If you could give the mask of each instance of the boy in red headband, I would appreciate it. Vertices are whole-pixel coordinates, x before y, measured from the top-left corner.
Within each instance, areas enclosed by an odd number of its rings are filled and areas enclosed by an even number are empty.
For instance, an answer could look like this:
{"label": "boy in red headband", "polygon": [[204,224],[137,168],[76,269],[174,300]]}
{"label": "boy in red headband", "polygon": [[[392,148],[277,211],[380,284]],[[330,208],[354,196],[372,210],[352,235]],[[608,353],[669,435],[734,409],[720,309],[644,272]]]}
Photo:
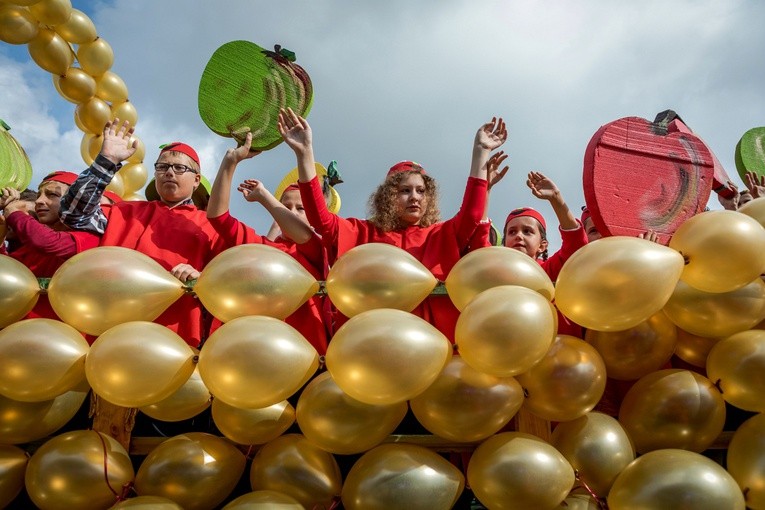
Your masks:
{"label": "boy in red headband", "polygon": [[[35,217],[30,214],[27,202],[20,199],[20,192],[11,188],[4,188],[0,197],[0,209],[4,214],[7,225],[12,229],[16,237],[17,245],[15,249],[6,252],[4,247],[0,247],[0,253],[6,254],[26,265],[38,278],[50,278],[67,259],[85,250],[98,246],[100,236],[87,231],[72,231],[59,220],[60,200],[78,176],[74,172],[56,171],[45,177],[40,185],[37,199],[34,204]],[[49,318],[59,320],[49,303],[46,295],[41,295],[36,305],[26,318]]]}
{"label": "boy in red headband", "polygon": [[[288,186],[282,194],[282,201],[277,200],[258,180],[248,179],[237,187],[247,201],[260,203],[273,217],[282,233],[273,241],[256,233],[253,229],[230,215],[229,210],[231,187],[235,170],[239,162],[259,154],[250,150],[252,134],[248,133],[243,144],[226,152],[214,181],[207,209],[207,215],[210,222],[219,233],[226,248],[242,244],[263,244],[277,248],[291,255],[319,281],[325,278],[325,258],[321,241],[309,225],[304,212],[297,185]],[[328,339],[322,312],[322,300],[315,295],[284,321],[296,328],[314,347],[321,356],[326,353]],[[217,318],[212,325],[213,330],[221,325]]]}
{"label": "boy in red headband", "polygon": [[[61,202],[61,218],[64,223],[74,228],[86,229],[103,234],[101,246],[120,246],[136,250],[152,258],[182,281],[198,277],[200,271],[223,247],[217,233],[207,220],[205,212],[194,205],[192,195],[200,183],[200,163],[196,151],[186,144],[178,142],[163,146],[155,165],[155,184],[160,200],[146,201],[126,201],[114,203],[107,218],[100,203],[106,187],[123,162],[136,151],[137,141],[131,141],[133,130],[126,121],[120,125],[118,118],[104,126],[102,149],[92,165],[80,175]],[[190,295],[184,295],[154,321],[178,333],[190,345],[197,348],[202,338],[202,309],[200,303]]]}
{"label": "boy in red headband", "polygon": [[[391,168],[385,180],[371,196],[369,202],[371,215],[369,219],[342,218],[328,211],[315,170],[311,129],[306,120],[289,110],[281,110],[278,126],[282,136],[295,153],[297,158],[300,191],[309,221],[321,236],[327,250],[330,265],[350,249],[363,243],[380,242],[400,247],[415,257],[439,279],[443,281],[467,248],[471,237],[482,217],[486,196],[486,162],[491,151],[505,142],[507,134],[503,119],[493,119],[478,130],[474,140],[472,164],[462,205],[456,216],[444,222],[439,222],[439,216],[435,180],[424,172],[421,166],[412,162],[402,162]],[[433,324],[453,342],[458,312],[447,296],[430,296],[412,312]],[[343,319],[339,314],[337,326]]]}

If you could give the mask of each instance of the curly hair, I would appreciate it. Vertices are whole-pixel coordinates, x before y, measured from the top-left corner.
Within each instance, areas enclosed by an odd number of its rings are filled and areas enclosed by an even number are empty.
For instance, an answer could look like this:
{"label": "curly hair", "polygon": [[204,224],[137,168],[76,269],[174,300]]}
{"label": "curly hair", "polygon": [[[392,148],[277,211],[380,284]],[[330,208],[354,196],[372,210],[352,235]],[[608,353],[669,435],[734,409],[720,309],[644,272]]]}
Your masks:
{"label": "curly hair", "polygon": [[432,225],[440,221],[440,213],[438,203],[438,188],[435,179],[426,174],[414,171],[404,171],[393,174],[386,179],[368,199],[369,222],[386,232],[400,229],[406,227],[397,214],[395,203],[400,183],[411,174],[421,175],[425,185],[425,195],[427,199],[427,207],[419,223],[423,227]]}

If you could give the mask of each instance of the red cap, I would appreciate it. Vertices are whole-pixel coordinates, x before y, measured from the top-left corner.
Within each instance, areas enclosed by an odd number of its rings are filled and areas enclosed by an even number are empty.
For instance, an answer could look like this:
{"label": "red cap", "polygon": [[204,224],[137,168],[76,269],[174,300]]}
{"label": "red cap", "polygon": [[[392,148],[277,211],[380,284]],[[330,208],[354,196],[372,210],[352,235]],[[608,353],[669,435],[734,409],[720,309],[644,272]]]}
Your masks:
{"label": "red cap", "polygon": [[583,226],[586,220],[586,219],[591,218],[591,214],[587,207],[583,205],[582,210],[582,212],[580,220],[582,224]]}
{"label": "red cap", "polygon": [[525,216],[533,218],[537,220],[542,226],[546,232],[547,228],[546,223],[542,215],[537,211],[531,208],[525,207],[516,209],[510,212],[507,217],[504,225],[506,230],[507,224],[513,219],[517,217],[521,217]]}
{"label": "red cap", "polygon": [[200,161],[198,156],[195,150],[190,146],[184,143],[180,142],[173,142],[160,146],[161,150],[160,154],[169,151],[175,151],[180,152],[187,155],[195,162],[200,166]]}
{"label": "red cap", "polygon": [[283,197],[283,194],[289,191],[299,191],[300,188],[299,187],[297,183],[293,183],[289,185],[283,190],[282,195]]}
{"label": "red cap", "polygon": [[72,185],[75,181],[77,179],[78,175],[72,172],[64,171],[54,171],[43,178],[40,186],[47,182],[57,182],[62,183],[68,185]]}
{"label": "red cap", "polygon": [[426,173],[423,167],[417,163],[412,161],[401,161],[390,168],[388,172],[386,178],[394,174],[402,172],[411,171],[417,172],[422,174]]}
{"label": "red cap", "polygon": [[113,202],[113,203],[122,202],[123,200],[119,195],[114,192],[109,190],[105,190],[103,193],[103,197],[104,196]]}

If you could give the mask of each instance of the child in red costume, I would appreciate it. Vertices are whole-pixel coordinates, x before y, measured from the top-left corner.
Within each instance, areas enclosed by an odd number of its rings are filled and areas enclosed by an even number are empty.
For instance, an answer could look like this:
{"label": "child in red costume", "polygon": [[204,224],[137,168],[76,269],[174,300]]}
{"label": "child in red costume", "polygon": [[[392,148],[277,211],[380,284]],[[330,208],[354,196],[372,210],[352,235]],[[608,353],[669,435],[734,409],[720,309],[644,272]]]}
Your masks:
{"label": "child in red costume", "polygon": [[[280,202],[257,180],[247,179],[237,188],[248,202],[259,202],[271,215],[277,223],[282,234],[273,241],[256,233],[253,229],[231,216],[229,210],[231,186],[235,169],[241,161],[250,158],[259,153],[250,150],[252,135],[248,133],[243,145],[227,151],[222,161],[214,182],[207,210],[208,219],[220,235],[226,248],[251,243],[268,245],[279,249],[292,256],[318,280],[322,280],[325,275],[325,260],[323,247],[319,238],[310,227],[303,211],[297,185],[286,187]],[[327,333],[322,314],[322,303],[320,297],[312,297],[284,321],[297,329],[314,347],[320,355],[326,354],[327,345]],[[212,326],[213,330],[220,326],[220,322],[216,318]]]}
{"label": "child in red costume", "polygon": [[[25,264],[38,278],[50,278],[65,261],[76,254],[88,249],[98,246],[100,236],[91,232],[70,230],[59,219],[60,200],[78,176],[72,172],[58,171],[47,175],[41,182],[34,209],[37,219],[29,214],[27,204],[21,199],[18,191],[11,188],[5,188],[0,199],[0,210],[3,210],[7,225],[14,231],[18,244],[16,248],[7,253],[3,247],[0,251]],[[38,302],[25,318],[47,318],[60,320],[52,308],[45,294],[39,296]]]}
{"label": "child in red costume", "polygon": [[[403,249],[415,257],[439,279],[444,280],[453,266],[466,251],[471,237],[482,217],[486,195],[486,162],[491,151],[505,142],[507,134],[503,119],[493,119],[478,130],[473,147],[473,159],[462,206],[457,214],[447,221],[439,222],[435,180],[426,173],[420,165],[412,162],[402,162],[391,168],[384,182],[370,198],[371,219],[342,218],[328,211],[315,171],[311,128],[305,120],[290,110],[280,112],[278,127],[282,136],[297,155],[300,191],[309,221],[320,235],[327,250],[330,265],[350,249],[363,243],[378,242],[390,244]],[[433,324],[453,342],[458,311],[447,296],[430,296],[412,312]],[[335,327],[344,319],[339,315]]]}
{"label": "child in red costume", "polygon": [[[105,126],[102,149],[91,167],[81,174],[62,200],[61,213],[62,221],[71,227],[103,233],[101,246],[120,246],[133,249],[149,256],[182,281],[197,278],[201,269],[224,247],[222,241],[207,219],[205,212],[194,205],[192,196],[201,179],[199,157],[193,148],[177,141],[163,147],[155,164],[155,185],[161,200],[118,202],[113,204],[107,218],[100,203],[105,188],[120,167],[120,163],[130,157],[136,150],[137,141],[131,141],[133,130],[126,121],[121,126],[116,118]],[[154,321],[178,333],[190,346],[196,347],[200,344],[203,332],[201,303],[190,295],[184,295]]]}

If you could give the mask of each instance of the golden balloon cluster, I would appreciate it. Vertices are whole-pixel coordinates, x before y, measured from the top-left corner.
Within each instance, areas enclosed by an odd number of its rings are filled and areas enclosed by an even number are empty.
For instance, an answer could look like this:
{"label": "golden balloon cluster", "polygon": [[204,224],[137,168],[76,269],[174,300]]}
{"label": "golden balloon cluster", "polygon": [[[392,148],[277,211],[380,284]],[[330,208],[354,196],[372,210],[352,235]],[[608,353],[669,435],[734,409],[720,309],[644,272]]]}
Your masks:
{"label": "golden balloon cluster", "polygon": [[[86,164],[90,165],[100,151],[105,123],[115,118],[129,121],[131,126],[135,126],[138,120],[136,108],[128,98],[128,90],[122,78],[111,70],[114,60],[114,53],[108,42],[98,35],[94,23],[85,13],[72,7],[70,0],[13,0],[0,3],[0,40],[15,45],[26,44],[31,57],[40,68],[51,73],[54,86],[62,98],[77,105],[74,112],[74,123],[84,133],[80,148],[81,155]],[[107,188],[127,200],[143,200],[139,192],[147,182],[148,173],[143,163],[146,148],[138,138],[138,149],[114,177]]]}
{"label": "golden balloon cluster", "polygon": [[[326,285],[328,296],[349,319],[335,334],[326,353],[326,371],[317,375],[319,355],[299,332],[282,321],[319,290],[319,283],[288,255],[263,245],[243,245],[222,253],[207,266],[193,289],[204,306],[223,323],[197,353],[173,332],[150,322],[189,289],[144,255],[122,248],[100,247],[72,257],[51,279],[48,298],[63,322],[44,319],[19,320],[34,304],[40,288],[27,268],[0,256],[0,442],[6,444],[0,476],[21,487],[18,472],[25,472],[27,491],[40,508],[77,507],[90,478],[70,479],[68,472],[98,470],[114,455],[113,481],[93,489],[93,498],[113,501],[121,486],[133,483],[139,498],[164,498],[183,508],[211,508],[222,503],[245,470],[245,457],[229,443],[261,445],[250,466],[251,493],[229,503],[231,509],[258,503],[328,507],[340,500],[346,508],[451,508],[467,483],[487,508],[557,508],[564,500],[570,508],[596,508],[606,498],[611,509],[652,508],[765,508],[765,435],[759,414],[733,434],[726,469],[699,454],[711,446],[723,430],[726,403],[748,411],[765,412],[765,331],[756,326],[765,319],[764,230],[756,214],[707,212],[682,226],[668,247],[637,238],[613,237],[595,241],[576,252],[565,264],[555,286],[532,258],[505,248],[482,248],[460,259],[444,282],[449,296],[429,296],[437,283],[427,269],[405,252],[389,245],[367,244],[350,251],[330,270]],[[223,438],[201,433],[186,433],[161,443],[141,464],[136,474],[120,465],[122,452],[92,431],[53,437],[30,459],[28,468],[13,445],[48,437],[69,420],[83,400],[89,386],[103,399],[165,421],[188,420],[209,407]],[[451,442],[477,445],[465,476],[429,449],[407,444],[383,444],[409,410],[428,431]],[[409,312],[426,299],[451,299],[460,312],[455,333],[459,357],[439,329]],[[557,424],[550,441],[503,429],[521,408]],[[616,418],[593,411],[604,394],[607,379],[635,382],[621,401]],[[584,339],[557,334],[558,311],[589,329]],[[343,480],[334,455],[363,454]],[[667,366],[673,353],[707,374]],[[97,452],[73,459],[72,448]],[[79,330],[99,337],[89,347]],[[286,401],[303,387],[295,407]],[[284,435],[296,423],[302,433]],[[730,246],[737,252],[719,257]]]}

